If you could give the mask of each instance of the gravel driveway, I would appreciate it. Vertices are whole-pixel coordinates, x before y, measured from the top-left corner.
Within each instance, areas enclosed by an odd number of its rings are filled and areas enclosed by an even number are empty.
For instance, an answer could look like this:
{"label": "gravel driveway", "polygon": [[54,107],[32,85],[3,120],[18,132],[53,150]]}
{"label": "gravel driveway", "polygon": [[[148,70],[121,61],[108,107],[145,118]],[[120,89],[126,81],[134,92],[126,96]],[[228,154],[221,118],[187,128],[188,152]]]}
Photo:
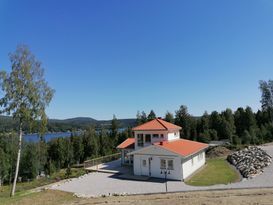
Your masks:
{"label": "gravel driveway", "polygon": [[[106,195],[113,194],[133,194],[156,193],[165,192],[165,184],[163,180],[159,179],[154,179],[147,181],[140,181],[120,179],[116,177],[112,174],[104,173],[91,173],[81,177],[62,184],[52,186],[51,189],[53,189],[76,193],[77,195],[86,197]],[[264,173],[255,177],[255,178],[225,185],[217,185],[202,187],[190,186],[180,181],[168,181],[168,192],[187,191],[199,190],[222,189],[245,188],[254,188],[269,187],[273,187],[273,163],[271,163],[269,167],[265,168]],[[273,156],[273,145],[261,147],[270,155]]]}

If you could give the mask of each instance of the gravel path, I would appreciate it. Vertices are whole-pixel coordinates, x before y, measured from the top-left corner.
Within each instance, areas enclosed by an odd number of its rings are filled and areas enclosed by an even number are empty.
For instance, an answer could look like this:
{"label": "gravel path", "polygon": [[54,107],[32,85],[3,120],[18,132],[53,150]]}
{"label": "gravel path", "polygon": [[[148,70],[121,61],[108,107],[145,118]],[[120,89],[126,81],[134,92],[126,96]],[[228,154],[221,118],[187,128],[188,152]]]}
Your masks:
{"label": "gravel path", "polygon": [[[79,196],[83,196],[88,197],[115,194],[133,194],[156,193],[165,192],[165,184],[163,180],[144,181],[124,180],[117,178],[112,174],[102,173],[91,173],[81,177],[62,184],[52,186],[51,189],[61,190],[63,191],[72,192]],[[168,181],[168,192],[187,191],[200,190],[221,189],[250,188],[273,187],[273,163],[271,163],[269,167],[265,168],[264,173],[255,177],[255,178],[225,185],[217,185],[202,187],[189,186],[182,182],[178,181]],[[269,155],[273,156],[273,146],[264,146],[263,149],[266,150]]]}

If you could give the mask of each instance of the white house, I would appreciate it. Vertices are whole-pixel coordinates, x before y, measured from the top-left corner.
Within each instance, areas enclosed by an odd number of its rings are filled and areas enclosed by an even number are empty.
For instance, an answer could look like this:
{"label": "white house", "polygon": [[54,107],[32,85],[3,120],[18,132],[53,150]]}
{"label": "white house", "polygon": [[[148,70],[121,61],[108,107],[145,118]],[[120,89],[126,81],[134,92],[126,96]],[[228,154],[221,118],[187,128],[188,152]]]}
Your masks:
{"label": "white house", "polygon": [[178,180],[184,180],[205,164],[205,149],[209,146],[206,144],[184,139],[180,139],[180,131],[182,128],[158,118],[131,129],[134,131],[134,138],[129,138],[119,145],[117,148],[121,150],[122,156],[122,164],[133,164],[134,174],[160,178],[164,178]]}

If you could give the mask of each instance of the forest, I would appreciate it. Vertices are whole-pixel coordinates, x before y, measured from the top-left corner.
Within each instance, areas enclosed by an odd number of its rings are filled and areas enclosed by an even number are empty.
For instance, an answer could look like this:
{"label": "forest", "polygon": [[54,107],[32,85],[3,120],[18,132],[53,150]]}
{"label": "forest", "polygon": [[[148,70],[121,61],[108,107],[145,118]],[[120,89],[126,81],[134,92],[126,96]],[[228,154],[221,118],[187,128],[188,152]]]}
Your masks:
{"label": "forest", "polygon": [[[95,130],[95,126],[91,126],[80,135],[70,135],[72,137],[56,138],[48,142],[46,142],[41,138],[38,143],[30,142],[23,142],[22,149],[22,153],[19,172],[20,180],[25,181],[33,179],[42,173],[49,175],[63,168],[70,169],[73,165],[77,165],[88,159],[94,158],[111,154],[117,152],[115,148],[116,146],[131,135],[130,129],[127,129],[122,132],[118,132],[118,119],[113,118],[110,129],[101,129],[99,132]],[[0,178],[2,184],[11,184],[14,174],[17,153],[18,139],[18,134],[15,132],[5,134],[0,134]]]}
{"label": "forest", "polygon": [[[189,139],[207,143],[212,140],[217,140],[228,139],[233,147],[273,142],[273,81],[260,81],[260,89],[262,94],[261,101],[261,109],[254,113],[249,106],[244,108],[240,107],[234,111],[228,108],[221,112],[214,111],[210,113],[206,112],[200,117],[195,117],[188,113],[187,106],[181,105],[175,113],[166,112],[164,119],[169,122],[174,123],[182,127],[181,134],[181,138]],[[121,132],[119,130],[120,126],[120,121],[114,116],[109,126],[103,127],[97,132],[94,125],[90,125],[81,135],[75,135],[65,138],[59,138],[46,142],[41,138],[38,143],[24,142],[23,144],[19,175],[21,180],[29,180],[33,179],[42,173],[49,175],[63,168],[68,169],[73,166],[84,162],[85,160],[107,155],[118,152],[115,147],[127,138],[134,136],[130,127]],[[2,184],[11,183],[13,178],[15,166],[18,140],[18,134],[15,132],[0,134],[0,178]],[[157,117],[155,112],[152,109],[147,115],[144,111],[137,112],[135,124],[139,125]]]}

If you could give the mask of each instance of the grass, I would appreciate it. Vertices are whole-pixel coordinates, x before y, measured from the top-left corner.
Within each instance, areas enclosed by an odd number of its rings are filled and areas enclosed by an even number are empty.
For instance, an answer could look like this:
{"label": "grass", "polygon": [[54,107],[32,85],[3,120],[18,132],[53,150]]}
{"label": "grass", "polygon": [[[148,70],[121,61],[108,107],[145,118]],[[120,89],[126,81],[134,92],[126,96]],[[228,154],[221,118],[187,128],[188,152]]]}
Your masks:
{"label": "grass", "polygon": [[52,174],[51,178],[54,179],[59,179],[63,180],[61,179],[73,178],[81,176],[85,174],[87,172],[82,168],[71,168],[71,173],[69,177],[67,176],[66,175],[66,169],[61,169],[60,171],[56,172],[53,174]]}
{"label": "grass", "polygon": [[[56,182],[57,181],[68,178],[66,175],[66,171],[67,170],[63,169],[55,173],[49,178],[43,178],[35,180],[28,182],[17,183],[15,196],[11,199],[10,196],[11,185],[7,185],[0,187],[0,205],[3,203],[10,204],[8,203],[13,204],[18,200],[22,198],[25,198],[25,196],[35,197],[35,196],[40,194],[38,193],[34,193],[29,190],[39,187]],[[71,175],[68,177],[71,178],[78,177],[84,174],[85,174],[85,170],[82,168],[71,168]]]}
{"label": "grass", "polygon": [[226,184],[237,181],[241,178],[240,177],[237,171],[232,168],[224,158],[215,158],[213,159],[208,159],[207,162],[206,166],[198,172],[185,182],[186,184],[194,186],[206,186],[218,184]]}

